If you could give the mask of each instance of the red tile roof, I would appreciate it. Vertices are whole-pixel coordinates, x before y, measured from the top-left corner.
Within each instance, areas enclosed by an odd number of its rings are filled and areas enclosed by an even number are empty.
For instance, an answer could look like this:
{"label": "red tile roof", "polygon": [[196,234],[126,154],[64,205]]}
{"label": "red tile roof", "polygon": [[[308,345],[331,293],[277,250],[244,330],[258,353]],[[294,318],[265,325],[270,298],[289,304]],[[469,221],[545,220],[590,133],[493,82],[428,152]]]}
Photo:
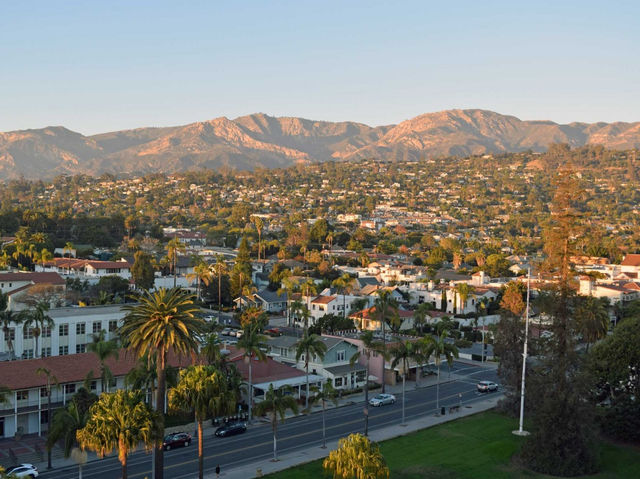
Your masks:
{"label": "red tile roof", "polygon": [[[254,358],[252,364],[252,382],[255,384],[267,382],[271,382],[296,377],[305,376],[304,372],[292,367],[276,361],[268,356],[266,361],[259,361]],[[232,346],[227,346],[231,352],[228,357],[229,361],[234,363],[244,379],[248,380],[248,363],[242,355],[243,350],[239,350]]]}
{"label": "red tile roof", "polygon": [[310,302],[318,304],[327,304],[331,302],[337,298],[336,296],[319,296]]}
{"label": "red tile roof", "polygon": [[0,281],[4,282],[11,281],[31,281],[36,284],[65,284],[65,280],[56,272],[18,272],[14,273],[0,273]]}
{"label": "red tile roof", "polygon": [[640,266],[640,254],[629,254],[625,256],[625,257],[621,264],[621,265],[626,266]]}

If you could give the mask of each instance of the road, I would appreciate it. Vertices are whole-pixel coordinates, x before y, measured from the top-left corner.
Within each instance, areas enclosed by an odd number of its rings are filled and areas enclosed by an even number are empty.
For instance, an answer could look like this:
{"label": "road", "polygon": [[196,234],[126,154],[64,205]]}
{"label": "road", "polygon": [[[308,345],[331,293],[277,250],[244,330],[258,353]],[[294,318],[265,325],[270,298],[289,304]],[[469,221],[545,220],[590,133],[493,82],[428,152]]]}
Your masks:
{"label": "road", "polygon": [[[269,460],[273,453],[273,438],[270,424],[260,423],[250,426],[246,433],[228,438],[215,438],[212,429],[205,429],[204,447],[205,453],[205,471],[212,472],[219,463],[223,471],[250,461]],[[456,362],[451,369],[460,379],[448,382],[448,370],[446,366],[441,369],[440,406],[458,405],[461,400],[464,406],[487,396],[476,391],[476,383],[480,380],[497,381],[495,369],[478,367]],[[322,414],[317,412],[312,414],[288,419],[278,427],[278,454],[322,444]],[[363,402],[326,410],[327,439],[336,439],[354,432],[363,432]],[[188,447],[165,452],[165,478],[182,479],[197,477],[197,441]],[[413,417],[434,414],[436,410],[436,385],[425,388],[406,388],[406,416],[408,422]],[[401,394],[396,394],[397,400],[395,404],[369,409],[369,429],[373,430],[401,422]],[[116,479],[120,477],[120,464],[115,456],[88,463],[83,469],[83,479]],[[151,455],[143,452],[137,452],[128,457],[128,475],[130,479],[143,479],[151,476]],[[64,470],[42,471],[40,478],[72,479],[78,476],[77,467]]]}

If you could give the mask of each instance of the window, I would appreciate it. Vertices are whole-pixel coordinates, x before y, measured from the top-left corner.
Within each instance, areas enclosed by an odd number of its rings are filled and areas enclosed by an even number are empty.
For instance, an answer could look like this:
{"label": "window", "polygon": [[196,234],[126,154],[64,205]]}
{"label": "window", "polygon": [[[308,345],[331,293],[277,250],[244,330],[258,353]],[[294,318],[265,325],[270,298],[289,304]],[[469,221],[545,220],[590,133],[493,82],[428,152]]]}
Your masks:
{"label": "window", "polygon": [[28,399],[29,394],[28,390],[22,390],[16,392],[16,397],[18,401],[24,401]]}
{"label": "window", "polygon": [[7,332],[5,332],[5,340],[8,341],[15,341],[15,328],[9,328]]}
{"label": "window", "polygon": [[93,322],[92,329],[93,334],[99,335],[98,334],[101,332],[102,328],[102,323],[98,321],[99,322]]}
{"label": "window", "polygon": [[33,334],[33,328],[24,328],[23,331],[23,339],[31,339],[34,337]]}
{"label": "window", "polygon": [[341,377],[337,377],[334,379],[334,383],[335,387],[341,387],[343,384],[343,378]]}
{"label": "window", "polygon": [[42,349],[42,357],[50,357],[52,354],[51,350],[52,351],[51,347],[45,347],[43,348]]}
{"label": "window", "polygon": [[66,324],[60,324],[59,327],[59,336],[61,337],[68,336],[69,334],[69,325],[65,323]]}
{"label": "window", "polygon": [[48,410],[41,410],[40,414],[40,423],[43,424],[47,424],[48,422]]}
{"label": "window", "polygon": [[356,374],[357,382],[364,382],[365,380],[366,371],[362,370],[364,371],[357,371]]}
{"label": "window", "polygon": [[74,384],[65,384],[64,387],[64,393],[67,394],[71,394],[75,393],[76,389],[76,385]]}
{"label": "window", "polygon": [[113,320],[109,321],[109,332],[115,332],[117,329],[117,320]]}
{"label": "window", "polygon": [[64,345],[66,346],[60,346],[59,349],[59,355],[68,355],[69,353],[68,346]]}
{"label": "window", "polygon": [[86,344],[76,344],[76,353],[84,353],[86,350]]}
{"label": "window", "polygon": [[76,335],[84,335],[86,332],[86,323],[77,323],[76,326]]}
{"label": "window", "polygon": [[346,355],[345,350],[339,350],[341,351],[337,351],[337,361],[345,361],[346,357]]}
{"label": "window", "polygon": [[97,382],[96,380],[92,380],[90,383],[90,390],[95,391],[97,387]]}
{"label": "window", "polygon": [[25,349],[23,352],[23,357],[26,359],[33,359],[34,357],[34,349]]}
{"label": "window", "polygon": [[42,332],[41,334],[43,338],[50,338],[51,336],[51,327],[47,326],[45,326],[44,328],[43,326]]}
{"label": "window", "polygon": [[45,398],[48,397],[48,391],[46,387],[42,387],[41,389],[40,387],[40,396],[41,398]]}

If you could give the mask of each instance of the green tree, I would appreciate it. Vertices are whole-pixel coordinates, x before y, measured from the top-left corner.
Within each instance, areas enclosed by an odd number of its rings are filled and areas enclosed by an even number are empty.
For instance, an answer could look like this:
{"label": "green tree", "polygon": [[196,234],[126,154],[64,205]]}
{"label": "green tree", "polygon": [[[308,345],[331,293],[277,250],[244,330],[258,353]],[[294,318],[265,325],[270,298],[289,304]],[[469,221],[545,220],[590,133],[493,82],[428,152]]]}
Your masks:
{"label": "green tree", "polygon": [[237,347],[243,351],[243,356],[248,361],[249,377],[249,386],[248,390],[249,398],[248,404],[249,422],[253,421],[252,420],[253,394],[252,373],[252,362],[255,360],[264,361],[268,360],[264,351],[266,348],[266,337],[260,334],[260,331],[257,325],[249,325],[243,331],[244,333],[238,342]]}
{"label": "green tree", "polygon": [[227,389],[227,383],[221,372],[210,366],[192,366],[180,372],[180,378],[176,387],[169,390],[169,407],[171,411],[194,413],[198,428],[198,452],[199,478],[203,479],[204,466],[203,461],[204,457],[203,450],[203,423],[209,414],[216,416],[233,413],[235,406],[235,394]]}
{"label": "green tree", "polygon": [[81,429],[86,425],[89,415],[88,411],[82,411],[75,402],[72,401],[65,407],[56,410],[52,420],[51,426],[47,436],[46,446],[48,451],[52,450],[56,443],[61,442],[64,458],[70,457],[72,449],[79,446],[76,436],[77,431]]}
{"label": "green tree", "polygon": [[450,367],[454,358],[458,358],[458,351],[455,345],[447,341],[449,334],[448,329],[443,329],[435,336],[427,336],[426,338],[427,342],[425,346],[425,355],[428,357],[433,355],[437,368],[437,385],[436,406],[436,410],[440,410],[439,401],[440,369],[443,355]]}
{"label": "green tree", "polygon": [[[52,384],[56,386],[56,388],[60,386],[57,377],[49,369],[42,367],[36,368],[36,374],[38,374],[46,377],[47,381],[46,389],[47,397],[47,436],[49,436],[51,432],[51,390]],[[51,469],[51,448],[47,446],[47,457],[48,469]]]}
{"label": "green tree", "polygon": [[575,311],[575,317],[578,324],[578,328],[584,341],[587,343],[587,353],[589,349],[589,345],[605,337],[609,329],[610,322],[609,315],[603,302],[599,299],[589,296],[581,300]]}
{"label": "green tree", "polygon": [[193,273],[186,274],[186,276],[189,281],[194,280],[196,281],[196,297],[201,300],[200,288],[201,284],[208,286],[211,281],[213,276],[209,265],[204,261],[199,258],[196,264],[195,264]]}
{"label": "green tree", "polygon": [[122,479],[127,479],[127,458],[130,453],[135,451],[141,442],[147,450],[152,449],[153,444],[158,442],[161,436],[155,424],[162,424],[159,414],[152,412],[148,406],[142,401],[141,395],[137,392],[119,390],[114,393],[103,393],[95,404],[91,406],[87,423],[83,428],[77,431],[77,439],[82,449],[89,449],[95,451],[100,458],[110,453],[114,448],[118,450],[118,458],[122,466]]}
{"label": "green tree", "polygon": [[27,311],[25,314],[25,318],[23,328],[26,330],[30,329],[35,339],[35,357],[38,357],[40,351],[39,346],[39,340],[44,328],[52,329],[55,325],[55,322],[47,313],[49,309],[49,304],[44,301],[39,301],[32,310]]}
{"label": "green tree", "polygon": [[406,376],[410,366],[410,362],[414,357],[413,351],[414,343],[408,340],[404,340],[396,343],[389,352],[389,354],[392,359],[391,367],[395,369],[400,363],[402,371],[402,425],[406,425],[405,418],[405,390]]}
{"label": "green tree", "polygon": [[326,406],[328,402],[332,402],[337,408],[338,402],[337,396],[338,392],[332,385],[331,381],[326,381],[320,389],[316,386],[312,386],[311,389],[314,393],[311,399],[311,403],[314,404],[320,402],[322,409],[322,425],[323,443],[322,448],[326,448],[326,422],[325,420]]}
{"label": "green tree", "polygon": [[335,479],[388,479],[390,475],[390,471],[381,453],[377,444],[373,443],[365,436],[358,434],[352,434],[345,438],[340,439],[337,450],[331,451],[328,457],[323,460],[323,468],[326,474],[331,476]]}
{"label": "green tree", "polygon": [[118,344],[116,340],[106,340],[106,330],[101,330],[98,334],[93,336],[93,341],[87,345],[87,351],[95,354],[100,363],[101,391],[102,392],[108,391],[108,387],[113,379],[113,375],[106,364],[106,360],[111,357],[117,360],[119,356],[118,352],[119,348]]}
{"label": "green tree", "polygon": [[374,340],[373,331],[364,331],[359,338],[362,342],[362,347],[355,352],[350,359],[351,366],[353,366],[358,362],[361,357],[365,359],[365,374],[364,397],[364,431],[365,437],[368,433],[368,415],[369,400],[368,396],[369,374],[370,359],[373,354],[382,351],[382,344]]}
{"label": "green tree", "polygon": [[177,276],[177,264],[178,258],[180,253],[185,251],[185,245],[181,242],[179,238],[175,237],[167,243],[167,257],[171,266],[171,270],[174,278],[174,282],[173,287],[176,288]]}
{"label": "green tree", "polygon": [[305,407],[308,411],[309,403],[309,395],[310,391],[309,386],[309,364],[311,355],[317,356],[321,361],[327,350],[327,348],[321,337],[315,334],[309,334],[308,329],[305,329],[303,335],[296,344],[296,361],[300,361],[301,358],[303,358],[305,368],[306,378]]}
{"label": "green tree", "polygon": [[346,294],[352,292],[355,287],[355,279],[351,277],[348,273],[346,273],[333,281],[332,285],[336,287],[343,296],[343,317],[346,317]]}
{"label": "green tree", "polygon": [[[391,291],[387,289],[377,290],[377,298],[375,299],[374,306],[376,313],[381,324],[382,334],[382,354],[385,358],[387,356],[386,345],[386,337],[385,326],[387,321],[391,319],[391,310],[398,310],[398,303],[391,295]],[[382,379],[381,377],[382,385],[382,393],[385,393],[385,385],[384,370]]]}
{"label": "green tree", "polygon": [[257,216],[251,216],[251,218],[250,219],[256,229],[258,236],[258,252],[257,257],[258,261],[260,261],[261,251],[261,239],[262,231],[264,227],[264,223],[261,217]]}
{"label": "green tree", "polygon": [[155,275],[151,260],[151,256],[143,251],[137,251],[134,255],[134,263],[131,269],[131,274],[137,288],[148,290],[154,287]]}
{"label": "green tree", "polygon": [[[125,306],[126,315],[119,331],[124,346],[132,350],[140,358],[146,355],[152,356],[156,362],[157,385],[156,396],[156,411],[164,412],[165,400],[167,363],[167,353],[172,349],[176,354],[187,355],[197,352],[199,348],[198,336],[204,332],[205,322],[195,314],[200,310],[194,304],[194,296],[179,289],[168,289],[161,288],[154,293],[145,292],[140,296],[138,304]],[[163,479],[163,451],[161,445],[157,443],[155,461],[156,479]],[[159,427],[162,435],[164,431],[164,420],[159,416]]]}
{"label": "green tree", "polygon": [[464,314],[467,305],[467,301],[470,295],[472,295],[474,291],[474,287],[467,283],[457,283],[455,287],[455,291],[457,292],[461,305],[461,309],[460,313]]}
{"label": "green tree", "polygon": [[269,413],[273,434],[273,459],[277,462],[277,435],[278,417],[283,424],[287,411],[291,410],[294,414],[298,414],[298,404],[292,395],[292,391],[290,387],[282,387],[274,390],[272,383],[269,388],[266,392],[263,401],[256,406],[256,414],[261,416]]}
{"label": "green tree", "polygon": [[222,277],[228,273],[227,266],[223,255],[218,254],[216,257],[216,261],[213,267],[213,273],[217,276],[218,298],[218,322],[220,322],[221,313],[222,295]]}

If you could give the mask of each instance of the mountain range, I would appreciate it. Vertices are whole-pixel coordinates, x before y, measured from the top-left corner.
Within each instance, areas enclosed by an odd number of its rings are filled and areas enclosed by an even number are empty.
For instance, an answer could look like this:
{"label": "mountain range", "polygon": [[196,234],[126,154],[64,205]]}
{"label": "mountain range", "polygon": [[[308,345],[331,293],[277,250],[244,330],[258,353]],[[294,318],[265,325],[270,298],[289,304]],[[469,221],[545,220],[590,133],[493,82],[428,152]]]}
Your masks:
{"label": "mountain range", "polygon": [[216,169],[225,166],[240,170],[283,167],[304,163],[368,158],[391,159],[413,159],[446,155],[463,156],[474,154],[527,151],[543,151],[552,143],[566,143],[573,147],[596,143],[612,149],[640,148],[640,123],[581,123],[559,124],[549,121],[523,121],[515,117],[484,110],[449,110],[421,115],[394,125],[372,127],[361,123],[316,121],[294,117],[274,117],[259,113],[230,120],[226,117],[174,127],[142,128],[86,136],[60,126],[0,133],[0,179],[49,179],[60,174],[91,174],[113,173],[122,177],[157,172],[167,173],[205,168]]}

